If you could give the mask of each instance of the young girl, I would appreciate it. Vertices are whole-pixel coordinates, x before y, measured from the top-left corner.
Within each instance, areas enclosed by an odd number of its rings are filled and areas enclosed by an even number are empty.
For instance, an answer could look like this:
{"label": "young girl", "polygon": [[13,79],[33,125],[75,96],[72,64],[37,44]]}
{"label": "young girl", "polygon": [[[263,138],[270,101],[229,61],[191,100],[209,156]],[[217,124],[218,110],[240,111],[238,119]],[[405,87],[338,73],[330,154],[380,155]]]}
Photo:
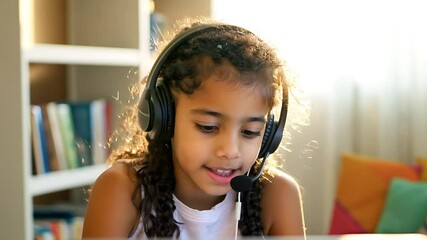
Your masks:
{"label": "young girl", "polygon": [[[277,169],[275,159],[269,159],[264,167],[268,154],[274,152],[280,142],[286,117],[288,86],[281,62],[273,49],[252,33],[240,27],[210,22],[198,21],[184,28],[165,48],[154,65],[139,103],[135,105],[125,122],[125,142],[110,155],[113,165],[99,177],[91,189],[83,232],[83,238],[114,238],[145,239],[159,237],[170,237],[178,239],[230,239],[238,235],[248,236],[279,235],[298,235],[304,238],[305,230],[299,187],[293,178]],[[280,116],[273,119],[272,109],[281,104]]]}

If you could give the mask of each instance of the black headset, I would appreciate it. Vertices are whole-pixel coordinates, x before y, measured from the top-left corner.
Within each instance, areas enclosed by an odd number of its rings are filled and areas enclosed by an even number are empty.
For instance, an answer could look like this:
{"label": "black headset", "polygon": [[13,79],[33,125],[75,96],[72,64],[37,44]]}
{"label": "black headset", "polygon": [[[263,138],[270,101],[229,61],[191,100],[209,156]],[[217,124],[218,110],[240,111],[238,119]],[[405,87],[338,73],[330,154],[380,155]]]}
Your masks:
{"label": "black headset", "polygon": [[[175,106],[173,100],[169,87],[162,81],[158,81],[158,76],[163,65],[168,59],[172,52],[176,50],[180,45],[193,37],[208,30],[216,29],[222,26],[231,26],[229,25],[208,24],[190,28],[179,33],[164,49],[160,54],[151,69],[146,81],[146,85],[138,104],[138,108],[139,112],[138,117],[139,124],[142,130],[146,132],[151,140],[170,140],[174,131]],[[283,94],[282,103],[279,120],[275,121],[273,113],[269,114],[258,158],[263,158],[276,151],[281,142],[286,121],[288,102],[288,95],[287,88],[283,88]]]}

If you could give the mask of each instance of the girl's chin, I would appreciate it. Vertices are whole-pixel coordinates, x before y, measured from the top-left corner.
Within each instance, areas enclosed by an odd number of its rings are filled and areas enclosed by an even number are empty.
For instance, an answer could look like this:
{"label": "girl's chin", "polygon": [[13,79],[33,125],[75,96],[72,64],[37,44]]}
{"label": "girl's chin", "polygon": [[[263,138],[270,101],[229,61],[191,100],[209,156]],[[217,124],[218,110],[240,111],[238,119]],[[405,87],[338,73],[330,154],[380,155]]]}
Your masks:
{"label": "girl's chin", "polygon": [[231,191],[232,191],[232,189],[230,185],[224,185],[220,186],[216,185],[214,186],[206,186],[203,190],[205,193],[206,194],[210,196],[215,198],[216,197],[222,197]]}

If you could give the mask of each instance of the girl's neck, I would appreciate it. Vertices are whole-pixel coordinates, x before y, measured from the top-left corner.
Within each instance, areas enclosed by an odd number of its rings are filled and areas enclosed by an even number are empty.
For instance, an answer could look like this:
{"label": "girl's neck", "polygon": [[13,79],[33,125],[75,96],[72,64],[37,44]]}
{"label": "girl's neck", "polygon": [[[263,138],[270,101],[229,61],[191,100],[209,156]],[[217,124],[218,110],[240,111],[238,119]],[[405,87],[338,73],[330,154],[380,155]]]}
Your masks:
{"label": "girl's neck", "polygon": [[225,196],[226,195],[218,196],[211,196],[203,194],[199,194],[199,195],[183,192],[176,189],[174,193],[177,198],[183,203],[187,206],[193,209],[200,210],[208,210],[212,208],[216,205],[224,200]]}

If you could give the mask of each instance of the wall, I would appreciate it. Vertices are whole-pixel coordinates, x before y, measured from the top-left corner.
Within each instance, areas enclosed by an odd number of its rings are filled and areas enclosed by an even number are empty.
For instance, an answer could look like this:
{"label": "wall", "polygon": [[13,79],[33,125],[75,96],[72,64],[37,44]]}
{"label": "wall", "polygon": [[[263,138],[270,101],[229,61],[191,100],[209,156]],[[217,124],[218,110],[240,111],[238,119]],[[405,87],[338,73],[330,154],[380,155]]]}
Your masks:
{"label": "wall", "polygon": [[[26,31],[31,31],[29,41],[33,43],[43,43],[64,44],[67,42],[66,29],[66,0],[48,0],[38,1],[32,0],[33,12],[32,16],[33,26]],[[30,89],[31,103],[35,104],[39,104],[57,100],[66,100],[66,66],[62,65],[42,64],[31,64],[30,71],[31,87]],[[56,91],[46,91],[46,86],[52,89]]]}

